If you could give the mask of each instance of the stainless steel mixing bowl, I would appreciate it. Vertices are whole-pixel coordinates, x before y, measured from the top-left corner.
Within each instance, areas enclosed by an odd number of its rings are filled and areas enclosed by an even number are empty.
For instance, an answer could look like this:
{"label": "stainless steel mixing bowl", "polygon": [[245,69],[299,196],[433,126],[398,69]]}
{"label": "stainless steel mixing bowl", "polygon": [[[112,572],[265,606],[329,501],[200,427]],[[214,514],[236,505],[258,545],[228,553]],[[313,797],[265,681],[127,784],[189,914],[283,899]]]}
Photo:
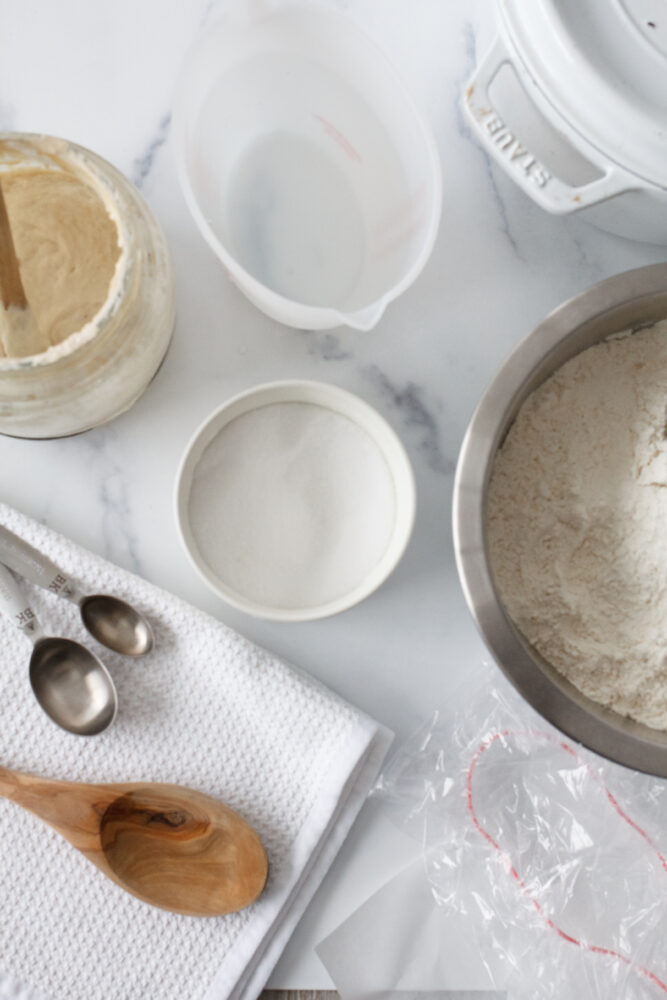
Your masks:
{"label": "stainless steel mixing bowl", "polygon": [[609,278],[556,309],[514,350],[485,392],[473,416],[464,439],[458,463],[453,502],[454,545],[460,581],[471,612],[494,659],[522,696],[545,718],[563,732],[593,750],[620,764],[667,778],[667,733],[649,728],[601,706],[585,696],[559,674],[520,633],[504,609],[493,580],[489,563],[485,521],[486,495],[495,455],[526,397],[564,363],[584,349],[614,333],[652,323],[667,316],[667,263],[643,267]]}

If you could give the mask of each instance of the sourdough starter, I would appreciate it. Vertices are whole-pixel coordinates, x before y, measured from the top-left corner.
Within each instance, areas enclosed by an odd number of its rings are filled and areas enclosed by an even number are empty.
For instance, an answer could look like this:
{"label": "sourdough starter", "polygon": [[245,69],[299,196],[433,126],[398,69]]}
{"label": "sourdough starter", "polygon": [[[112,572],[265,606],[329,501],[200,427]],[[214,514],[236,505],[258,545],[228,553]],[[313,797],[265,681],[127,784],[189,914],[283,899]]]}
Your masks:
{"label": "sourdough starter", "polygon": [[[38,326],[52,347],[59,344],[84,327],[100,312],[109,296],[121,252],[117,226],[99,192],[68,166],[66,160],[53,158],[45,166],[25,165],[3,171],[1,181],[24,290]],[[15,144],[0,141],[0,154],[6,159]]]}

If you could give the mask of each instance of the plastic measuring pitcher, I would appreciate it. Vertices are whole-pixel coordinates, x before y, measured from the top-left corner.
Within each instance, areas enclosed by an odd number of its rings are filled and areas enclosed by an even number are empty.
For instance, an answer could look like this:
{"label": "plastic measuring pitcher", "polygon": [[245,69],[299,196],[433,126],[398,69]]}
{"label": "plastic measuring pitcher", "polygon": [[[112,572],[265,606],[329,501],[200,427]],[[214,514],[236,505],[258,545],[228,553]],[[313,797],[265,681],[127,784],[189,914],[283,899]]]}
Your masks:
{"label": "plastic measuring pitcher", "polygon": [[432,134],[383,53],[344,15],[306,4],[289,4],[262,11],[238,2],[232,13],[208,30],[192,51],[184,71],[174,117],[180,176],[188,205],[202,233],[238,287],[264,314],[296,328],[321,329],[344,325],[363,330],[374,327],[388,303],[412,283],[424,265],[435,241],[441,208],[441,170]]}

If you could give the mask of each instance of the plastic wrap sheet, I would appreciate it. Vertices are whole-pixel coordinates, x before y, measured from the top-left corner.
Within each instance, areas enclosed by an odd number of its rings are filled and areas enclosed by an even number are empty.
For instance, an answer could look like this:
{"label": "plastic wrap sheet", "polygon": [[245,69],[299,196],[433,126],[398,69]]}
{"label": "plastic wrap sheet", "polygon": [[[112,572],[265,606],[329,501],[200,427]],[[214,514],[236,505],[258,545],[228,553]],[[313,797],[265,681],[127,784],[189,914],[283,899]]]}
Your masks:
{"label": "plastic wrap sheet", "polygon": [[[382,777],[379,791],[395,816],[422,840],[421,875],[442,918],[425,949],[414,920],[432,927],[434,918],[422,900],[420,917],[409,905],[391,904],[398,888],[390,883],[366,907],[374,922],[363,919],[363,907],[318,949],[337,980],[328,959],[340,957],[344,937],[366,942],[364,955],[355,962],[348,948],[347,979],[353,983],[378,940],[393,943],[375,951],[386,956],[382,983],[375,979],[376,997],[406,987],[405,970],[427,966],[436,971],[427,988],[500,989],[512,1000],[652,1000],[667,995],[667,783],[602,760],[559,734],[525,704],[493,666],[477,673],[456,703],[463,707],[455,714],[439,713],[393,756]],[[371,996],[373,984],[367,978],[364,990],[347,989],[347,995]],[[433,949],[440,948],[439,969]]]}

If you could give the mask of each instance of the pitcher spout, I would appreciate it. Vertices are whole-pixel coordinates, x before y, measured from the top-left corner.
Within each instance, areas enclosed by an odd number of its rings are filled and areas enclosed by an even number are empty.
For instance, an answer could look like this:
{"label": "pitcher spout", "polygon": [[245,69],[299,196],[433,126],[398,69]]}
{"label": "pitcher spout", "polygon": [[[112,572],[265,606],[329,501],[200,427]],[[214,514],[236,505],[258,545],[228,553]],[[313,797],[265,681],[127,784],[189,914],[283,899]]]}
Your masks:
{"label": "pitcher spout", "polygon": [[340,315],[341,322],[347,326],[362,331],[367,331],[371,329],[378,323],[386,308],[387,304],[387,300],[383,298],[372,304],[350,313]]}

